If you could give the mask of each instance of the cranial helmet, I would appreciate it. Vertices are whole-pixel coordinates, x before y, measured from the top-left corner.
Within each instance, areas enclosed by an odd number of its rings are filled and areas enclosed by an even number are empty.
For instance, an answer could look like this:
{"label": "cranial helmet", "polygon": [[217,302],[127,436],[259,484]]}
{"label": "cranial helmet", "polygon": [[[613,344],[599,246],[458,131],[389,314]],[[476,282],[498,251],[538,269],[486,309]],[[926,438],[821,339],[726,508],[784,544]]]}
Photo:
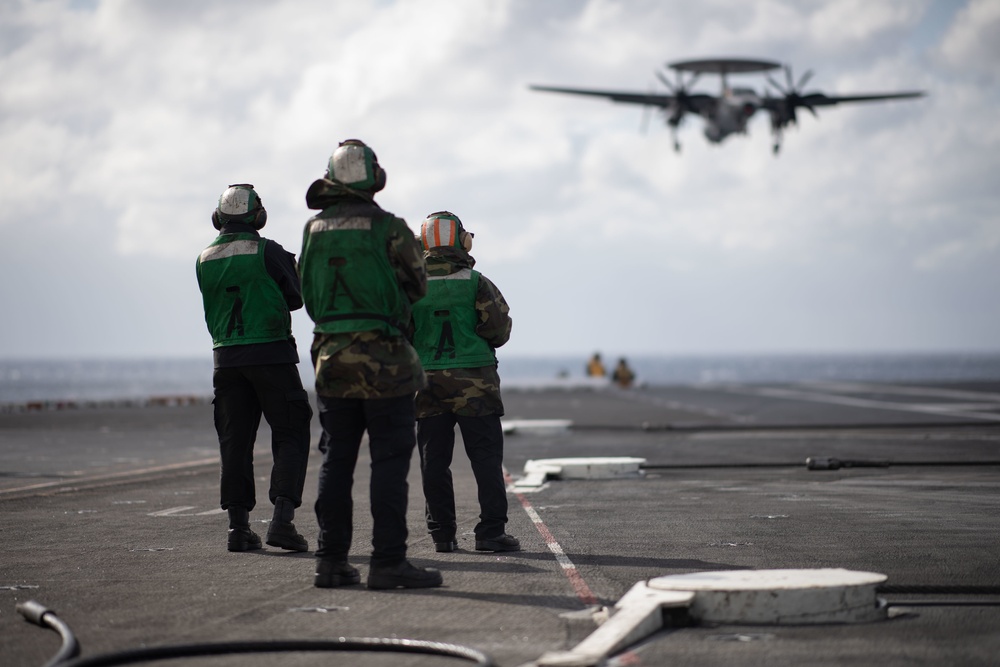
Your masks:
{"label": "cranial helmet", "polygon": [[428,215],[421,225],[420,239],[424,250],[443,246],[461,248],[469,252],[472,247],[473,234],[465,230],[460,219],[452,213],[447,211],[440,211]]}
{"label": "cranial helmet", "polygon": [[374,151],[363,142],[356,139],[349,139],[339,144],[332,154],[328,162],[327,177],[353,189],[374,193],[383,189],[386,183],[386,173],[379,164]]}
{"label": "cranial helmet", "polygon": [[224,224],[231,222],[239,222],[247,224],[259,230],[267,223],[267,213],[263,206],[262,201],[251,184],[232,184],[220,196],[218,205],[212,216],[212,222],[216,229],[221,229]]}

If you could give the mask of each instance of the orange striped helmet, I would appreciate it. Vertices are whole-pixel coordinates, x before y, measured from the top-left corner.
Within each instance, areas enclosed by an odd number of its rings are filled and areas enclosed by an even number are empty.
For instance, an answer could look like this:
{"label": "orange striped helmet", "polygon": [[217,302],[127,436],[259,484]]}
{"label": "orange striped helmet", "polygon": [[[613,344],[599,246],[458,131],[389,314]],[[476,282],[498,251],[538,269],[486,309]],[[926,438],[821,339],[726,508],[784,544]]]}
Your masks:
{"label": "orange striped helmet", "polygon": [[440,211],[428,215],[421,225],[420,238],[424,250],[442,246],[462,248],[467,251],[471,249],[471,240],[473,235],[465,230],[460,219],[452,213],[447,211]]}

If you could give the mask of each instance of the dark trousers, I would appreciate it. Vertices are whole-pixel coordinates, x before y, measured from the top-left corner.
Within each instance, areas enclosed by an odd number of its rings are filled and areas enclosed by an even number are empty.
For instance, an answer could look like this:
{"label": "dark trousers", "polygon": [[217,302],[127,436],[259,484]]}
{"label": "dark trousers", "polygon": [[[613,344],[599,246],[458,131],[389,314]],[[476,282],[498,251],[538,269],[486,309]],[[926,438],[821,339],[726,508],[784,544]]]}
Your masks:
{"label": "dark trousers", "polygon": [[275,364],[215,369],[213,377],[214,393],[214,420],[220,445],[221,463],[221,507],[239,506],[251,510],[256,504],[253,464],[253,451],[261,415],[266,419],[272,432],[273,466],[271,472],[269,498],[273,503],[278,496],[288,498],[298,507],[301,503],[310,445],[310,423],[312,411],[295,364]]}
{"label": "dark trousers", "polygon": [[503,436],[500,416],[467,417],[446,413],[418,420],[417,437],[420,454],[423,490],[426,502],[426,515],[428,529],[434,542],[455,541],[457,528],[454,492],[450,468],[454,447],[454,426],[458,424],[477,484],[481,519],[475,527],[476,540],[496,538],[505,532],[508,508],[505,482],[502,469],[503,449]]}
{"label": "dark trousers", "polygon": [[370,502],[373,525],[371,564],[376,565],[395,565],[406,558],[408,486],[407,477],[415,442],[413,396],[382,399],[351,399],[318,396],[319,418],[323,431],[319,446],[323,459],[319,475],[319,488],[315,507],[319,529],[317,557],[324,559],[346,558],[352,542],[353,524],[353,507],[352,492],[354,472],[363,435],[367,430],[371,460]]}

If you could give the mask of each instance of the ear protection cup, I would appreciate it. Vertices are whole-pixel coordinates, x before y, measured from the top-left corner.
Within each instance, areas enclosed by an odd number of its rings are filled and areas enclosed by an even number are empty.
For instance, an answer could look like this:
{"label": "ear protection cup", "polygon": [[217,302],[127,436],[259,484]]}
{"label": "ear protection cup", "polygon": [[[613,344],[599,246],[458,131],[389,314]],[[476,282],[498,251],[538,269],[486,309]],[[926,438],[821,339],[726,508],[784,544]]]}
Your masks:
{"label": "ear protection cup", "polygon": [[470,252],[472,248],[473,244],[473,240],[474,234],[468,232],[463,229],[459,235],[459,239],[461,246],[466,252]]}
{"label": "ear protection cup", "polygon": [[377,192],[383,190],[386,184],[387,176],[385,170],[378,164],[377,159],[373,162],[374,176],[374,183],[371,192]]}
{"label": "ear protection cup", "polygon": [[267,221],[267,212],[262,206],[258,211],[253,219],[249,224],[255,228],[253,229],[259,230],[264,227]]}
{"label": "ear protection cup", "polygon": [[216,230],[221,230],[222,224],[219,215],[218,209],[214,209],[212,213],[211,218],[213,225]]}

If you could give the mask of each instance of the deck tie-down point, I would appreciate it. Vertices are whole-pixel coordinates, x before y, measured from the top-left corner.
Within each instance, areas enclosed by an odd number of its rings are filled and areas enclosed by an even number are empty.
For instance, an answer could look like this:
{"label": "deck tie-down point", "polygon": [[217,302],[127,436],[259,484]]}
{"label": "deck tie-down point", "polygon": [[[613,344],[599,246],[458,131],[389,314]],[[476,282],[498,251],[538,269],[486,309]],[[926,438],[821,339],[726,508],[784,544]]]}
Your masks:
{"label": "deck tie-down point", "polygon": [[525,463],[523,476],[513,484],[514,491],[528,491],[537,489],[550,479],[566,480],[571,479],[605,479],[638,478],[644,474],[641,468],[647,459],[630,457],[578,457],[529,460]]}
{"label": "deck tie-down point", "polygon": [[572,650],[546,653],[534,664],[538,667],[591,667],[663,628],[665,610],[686,608],[693,623],[768,625],[791,625],[870,622],[886,618],[886,605],[876,595],[876,587],[888,579],[884,574],[829,568],[823,569],[737,570],[702,572],[660,577],[635,584],[615,605],[611,617]]}

